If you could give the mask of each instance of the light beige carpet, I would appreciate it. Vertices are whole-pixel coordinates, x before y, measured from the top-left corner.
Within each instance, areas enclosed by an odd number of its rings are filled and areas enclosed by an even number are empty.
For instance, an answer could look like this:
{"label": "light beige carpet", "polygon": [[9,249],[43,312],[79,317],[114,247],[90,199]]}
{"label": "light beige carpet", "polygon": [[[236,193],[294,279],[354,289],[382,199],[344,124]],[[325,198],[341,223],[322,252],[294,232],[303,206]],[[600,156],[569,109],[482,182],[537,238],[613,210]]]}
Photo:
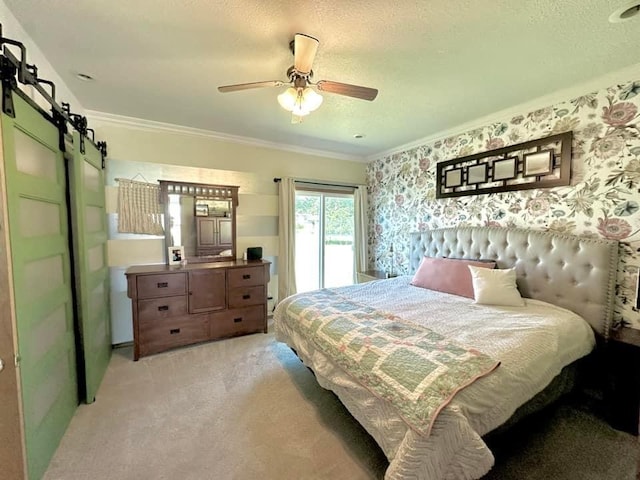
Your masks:
{"label": "light beige carpet", "polygon": [[313,376],[286,346],[275,342],[273,333],[245,336],[181,349],[133,361],[131,349],[116,349],[94,404],[80,406],[67,431],[45,475],[46,480],[167,479],[264,479],[360,479],[381,478],[387,466],[386,459],[375,443],[348,413],[333,394],[318,386]]}
{"label": "light beige carpet", "polygon": [[[116,350],[94,404],[80,406],[45,475],[45,480],[108,480],[184,479],[249,480],[326,479],[349,480],[382,478],[387,465],[385,457],[371,438],[348,413],[334,395],[318,386],[313,376],[286,346],[275,342],[273,333],[253,335],[199,345],[149,357],[133,362],[130,348]],[[576,414],[572,406],[563,406],[550,416],[546,427],[518,437],[519,448],[500,453],[499,462],[490,475],[491,479],[596,478],[621,480],[635,478],[635,438],[607,428],[605,423],[589,414]],[[586,476],[594,464],[601,465],[598,477]],[[582,459],[580,442],[596,446],[585,449]],[[556,473],[553,477],[536,475],[542,471]]]}

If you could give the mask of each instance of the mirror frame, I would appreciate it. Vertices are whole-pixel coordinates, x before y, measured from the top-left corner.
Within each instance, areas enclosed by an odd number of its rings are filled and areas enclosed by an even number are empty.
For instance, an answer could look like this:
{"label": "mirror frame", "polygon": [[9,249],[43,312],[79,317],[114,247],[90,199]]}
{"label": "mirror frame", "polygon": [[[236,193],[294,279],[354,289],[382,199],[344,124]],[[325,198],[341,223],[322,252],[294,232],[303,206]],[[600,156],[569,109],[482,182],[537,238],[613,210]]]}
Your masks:
{"label": "mirror frame", "polygon": [[230,201],[231,207],[232,231],[232,257],[200,257],[196,255],[187,257],[187,262],[202,263],[236,260],[236,209],[238,205],[238,186],[207,184],[165,180],[159,180],[160,188],[160,201],[164,206],[165,253],[171,241],[169,205],[169,195],[177,194],[177,195],[193,197],[195,203],[195,197],[213,200],[221,200]]}

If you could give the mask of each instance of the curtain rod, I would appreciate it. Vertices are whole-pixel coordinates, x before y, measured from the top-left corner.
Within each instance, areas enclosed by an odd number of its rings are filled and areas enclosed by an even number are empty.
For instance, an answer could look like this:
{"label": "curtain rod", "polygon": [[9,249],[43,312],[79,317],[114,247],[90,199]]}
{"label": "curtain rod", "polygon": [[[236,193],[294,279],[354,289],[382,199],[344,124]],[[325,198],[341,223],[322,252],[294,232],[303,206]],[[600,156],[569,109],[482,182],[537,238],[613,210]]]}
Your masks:
{"label": "curtain rod", "polygon": [[[300,180],[294,180],[294,182],[298,183],[302,183],[306,184],[323,186],[342,187],[358,189],[360,187],[356,185],[344,184],[337,184],[331,183],[319,182]],[[275,183],[279,183],[282,179],[278,177],[276,177],[272,179]]]}
{"label": "curtain rod", "polygon": [[[113,179],[116,181],[126,180],[129,181],[137,181],[140,183],[152,183],[147,180],[142,173],[139,172],[131,178],[119,177]],[[142,180],[143,181],[137,180],[136,180],[139,176]]]}

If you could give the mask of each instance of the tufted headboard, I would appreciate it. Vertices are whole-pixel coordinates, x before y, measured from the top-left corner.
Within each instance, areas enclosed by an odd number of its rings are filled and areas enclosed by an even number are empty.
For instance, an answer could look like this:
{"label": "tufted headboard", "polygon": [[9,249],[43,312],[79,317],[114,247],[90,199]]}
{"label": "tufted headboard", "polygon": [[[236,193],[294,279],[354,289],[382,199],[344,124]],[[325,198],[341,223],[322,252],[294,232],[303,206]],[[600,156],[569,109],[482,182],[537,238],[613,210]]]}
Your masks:
{"label": "tufted headboard", "polygon": [[416,270],[423,256],[497,260],[497,268],[516,268],[518,288],[524,297],[541,300],[574,311],[586,319],[597,332],[608,338],[612,319],[617,267],[618,243],[610,240],[580,237],[551,232],[495,227],[455,227],[412,233],[410,263],[412,271]]}

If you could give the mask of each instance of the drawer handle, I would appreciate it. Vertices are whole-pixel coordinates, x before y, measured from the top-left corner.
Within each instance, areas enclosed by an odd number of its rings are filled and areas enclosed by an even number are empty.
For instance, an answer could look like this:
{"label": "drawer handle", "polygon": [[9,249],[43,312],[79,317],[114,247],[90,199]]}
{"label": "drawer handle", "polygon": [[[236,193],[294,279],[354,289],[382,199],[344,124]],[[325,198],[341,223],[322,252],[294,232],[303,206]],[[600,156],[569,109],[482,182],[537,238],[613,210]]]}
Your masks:
{"label": "drawer handle", "polygon": [[177,329],[170,329],[170,334],[179,334],[180,332],[180,328],[175,328]]}
{"label": "drawer handle", "polygon": [[235,318],[233,319],[234,323],[240,323],[242,321],[242,317],[237,317],[239,318]]}
{"label": "drawer handle", "polygon": [[158,306],[158,311],[167,311],[169,310],[169,306],[168,305],[164,305],[162,306]]}
{"label": "drawer handle", "polygon": [[243,279],[250,279],[251,277],[251,275],[249,274],[244,274],[243,277]]}
{"label": "drawer handle", "polygon": [[157,283],[157,288],[164,288],[168,287],[168,282],[161,282]]}
{"label": "drawer handle", "polygon": [[251,298],[251,295],[250,294],[246,294],[241,297],[243,298],[241,299],[246,300]]}

